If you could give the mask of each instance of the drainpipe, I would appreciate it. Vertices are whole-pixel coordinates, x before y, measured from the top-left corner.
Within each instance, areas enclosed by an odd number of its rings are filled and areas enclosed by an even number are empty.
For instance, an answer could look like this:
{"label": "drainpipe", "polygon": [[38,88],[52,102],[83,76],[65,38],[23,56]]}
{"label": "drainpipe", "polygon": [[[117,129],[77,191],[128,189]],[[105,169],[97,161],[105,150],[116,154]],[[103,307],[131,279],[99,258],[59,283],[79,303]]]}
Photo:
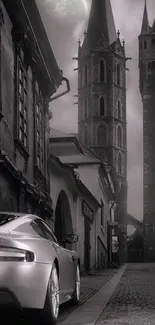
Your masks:
{"label": "drainpipe", "polygon": [[65,81],[66,83],[67,89],[61,93],[55,96],[50,98],[49,101],[50,102],[51,102],[59,98],[60,97],[64,96],[65,94],[69,93],[70,89],[70,84],[68,79],[64,77],[62,77],[62,81]]}
{"label": "drainpipe", "polygon": [[97,243],[98,231],[97,226],[98,228],[98,221],[97,223],[98,219],[97,221],[98,217],[98,209],[96,212],[95,218],[94,222],[95,220],[94,230],[95,228],[95,268],[97,271],[98,265],[98,255],[97,246],[98,248]]}
{"label": "drainpipe", "polygon": [[110,220],[112,216],[112,212],[111,214],[112,210],[112,209],[115,203],[115,200],[113,200],[110,208]]}
{"label": "drainpipe", "polygon": [[[110,228],[109,231],[109,247],[110,245],[109,250],[109,261],[111,264],[112,260],[112,233]],[[112,218],[112,209],[115,203],[115,200],[113,200],[111,205],[110,208],[110,221]]]}

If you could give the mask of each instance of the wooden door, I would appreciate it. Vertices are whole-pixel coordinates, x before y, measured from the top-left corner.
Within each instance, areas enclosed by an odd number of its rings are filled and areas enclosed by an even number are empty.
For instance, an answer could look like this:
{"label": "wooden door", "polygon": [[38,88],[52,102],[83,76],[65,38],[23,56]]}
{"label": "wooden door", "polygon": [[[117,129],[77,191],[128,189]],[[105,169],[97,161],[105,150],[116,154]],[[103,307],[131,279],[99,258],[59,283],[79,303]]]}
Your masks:
{"label": "wooden door", "polygon": [[91,250],[90,241],[90,231],[91,229],[89,220],[86,217],[85,220],[85,229],[84,244],[84,266],[87,271],[90,269],[90,248]]}

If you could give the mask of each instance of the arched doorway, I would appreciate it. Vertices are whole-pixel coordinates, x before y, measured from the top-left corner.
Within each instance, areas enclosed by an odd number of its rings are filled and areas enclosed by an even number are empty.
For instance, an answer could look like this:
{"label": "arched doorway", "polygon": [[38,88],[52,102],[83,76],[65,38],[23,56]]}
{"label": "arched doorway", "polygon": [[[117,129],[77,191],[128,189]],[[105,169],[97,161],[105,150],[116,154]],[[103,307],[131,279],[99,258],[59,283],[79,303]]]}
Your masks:
{"label": "arched doorway", "polygon": [[[62,190],[59,195],[56,206],[55,213],[55,234],[59,243],[62,244],[62,243],[67,235],[73,233],[72,220],[70,207],[68,198],[65,192]],[[65,247],[69,249],[72,249],[72,244],[66,244]]]}
{"label": "arched doorway", "polygon": [[136,230],[133,235],[128,237],[128,262],[143,262],[144,254],[144,238],[142,234],[137,230]]}

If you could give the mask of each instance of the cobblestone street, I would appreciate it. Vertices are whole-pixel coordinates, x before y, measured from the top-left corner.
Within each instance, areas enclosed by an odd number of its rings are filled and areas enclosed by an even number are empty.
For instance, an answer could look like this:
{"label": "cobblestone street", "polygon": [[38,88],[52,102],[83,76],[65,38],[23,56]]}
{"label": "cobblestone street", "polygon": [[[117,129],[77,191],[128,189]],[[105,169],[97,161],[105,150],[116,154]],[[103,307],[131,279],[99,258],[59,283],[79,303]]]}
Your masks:
{"label": "cobblestone street", "polygon": [[[100,273],[98,273],[95,275],[90,275],[82,276],[81,279],[81,292],[80,305],[81,305],[86,301],[100,289],[103,285],[109,281],[114,274],[117,273],[117,270],[113,270],[107,269]],[[72,311],[78,308],[79,307],[72,307],[70,303],[70,302],[65,304],[60,307],[60,312],[59,319],[57,323],[58,324],[65,320]]]}
{"label": "cobblestone street", "polygon": [[141,325],[145,324],[150,325],[155,325],[155,262],[150,264],[129,264],[126,270],[121,279],[119,284],[106,307],[99,319],[95,325]]}

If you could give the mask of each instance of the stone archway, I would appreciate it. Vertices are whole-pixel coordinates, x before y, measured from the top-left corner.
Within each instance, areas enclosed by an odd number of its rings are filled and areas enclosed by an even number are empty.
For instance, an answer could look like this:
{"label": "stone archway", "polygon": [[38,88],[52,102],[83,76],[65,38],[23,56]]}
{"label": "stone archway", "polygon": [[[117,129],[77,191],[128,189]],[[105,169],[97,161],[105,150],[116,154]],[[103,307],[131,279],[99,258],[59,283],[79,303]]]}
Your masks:
{"label": "stone archway", "polygon": [[137,231],[138,229],[138,231],[142,236],[144,232],[144,226],[143,222],[137,219],[128,213],[127,213],[125,222],[127,226],[128,225],[133,226]]}
{"label": "stone archway", "polygon": [[[69,201],[65,191],[62,190],[59,195],[58,198],[55,211],[55,234],[59,243],[60,243],[61,245],[65,238],[69,233],[73,233],[72,219],[71,215],[71,211]],[[72,245],[70,244],[66,244],[65,247],[69,249],[72,249]]]}
{"label": "stone archway", "polygon": [[132,235],[128,236],[127,244],[128,252],[128,262],[141,262],[143,261],[144,247],[144,226],[143,222],[137,219],[128,213],[127,212],[126,219],[126,225],[134,227],[135,229],[134,233]]}

